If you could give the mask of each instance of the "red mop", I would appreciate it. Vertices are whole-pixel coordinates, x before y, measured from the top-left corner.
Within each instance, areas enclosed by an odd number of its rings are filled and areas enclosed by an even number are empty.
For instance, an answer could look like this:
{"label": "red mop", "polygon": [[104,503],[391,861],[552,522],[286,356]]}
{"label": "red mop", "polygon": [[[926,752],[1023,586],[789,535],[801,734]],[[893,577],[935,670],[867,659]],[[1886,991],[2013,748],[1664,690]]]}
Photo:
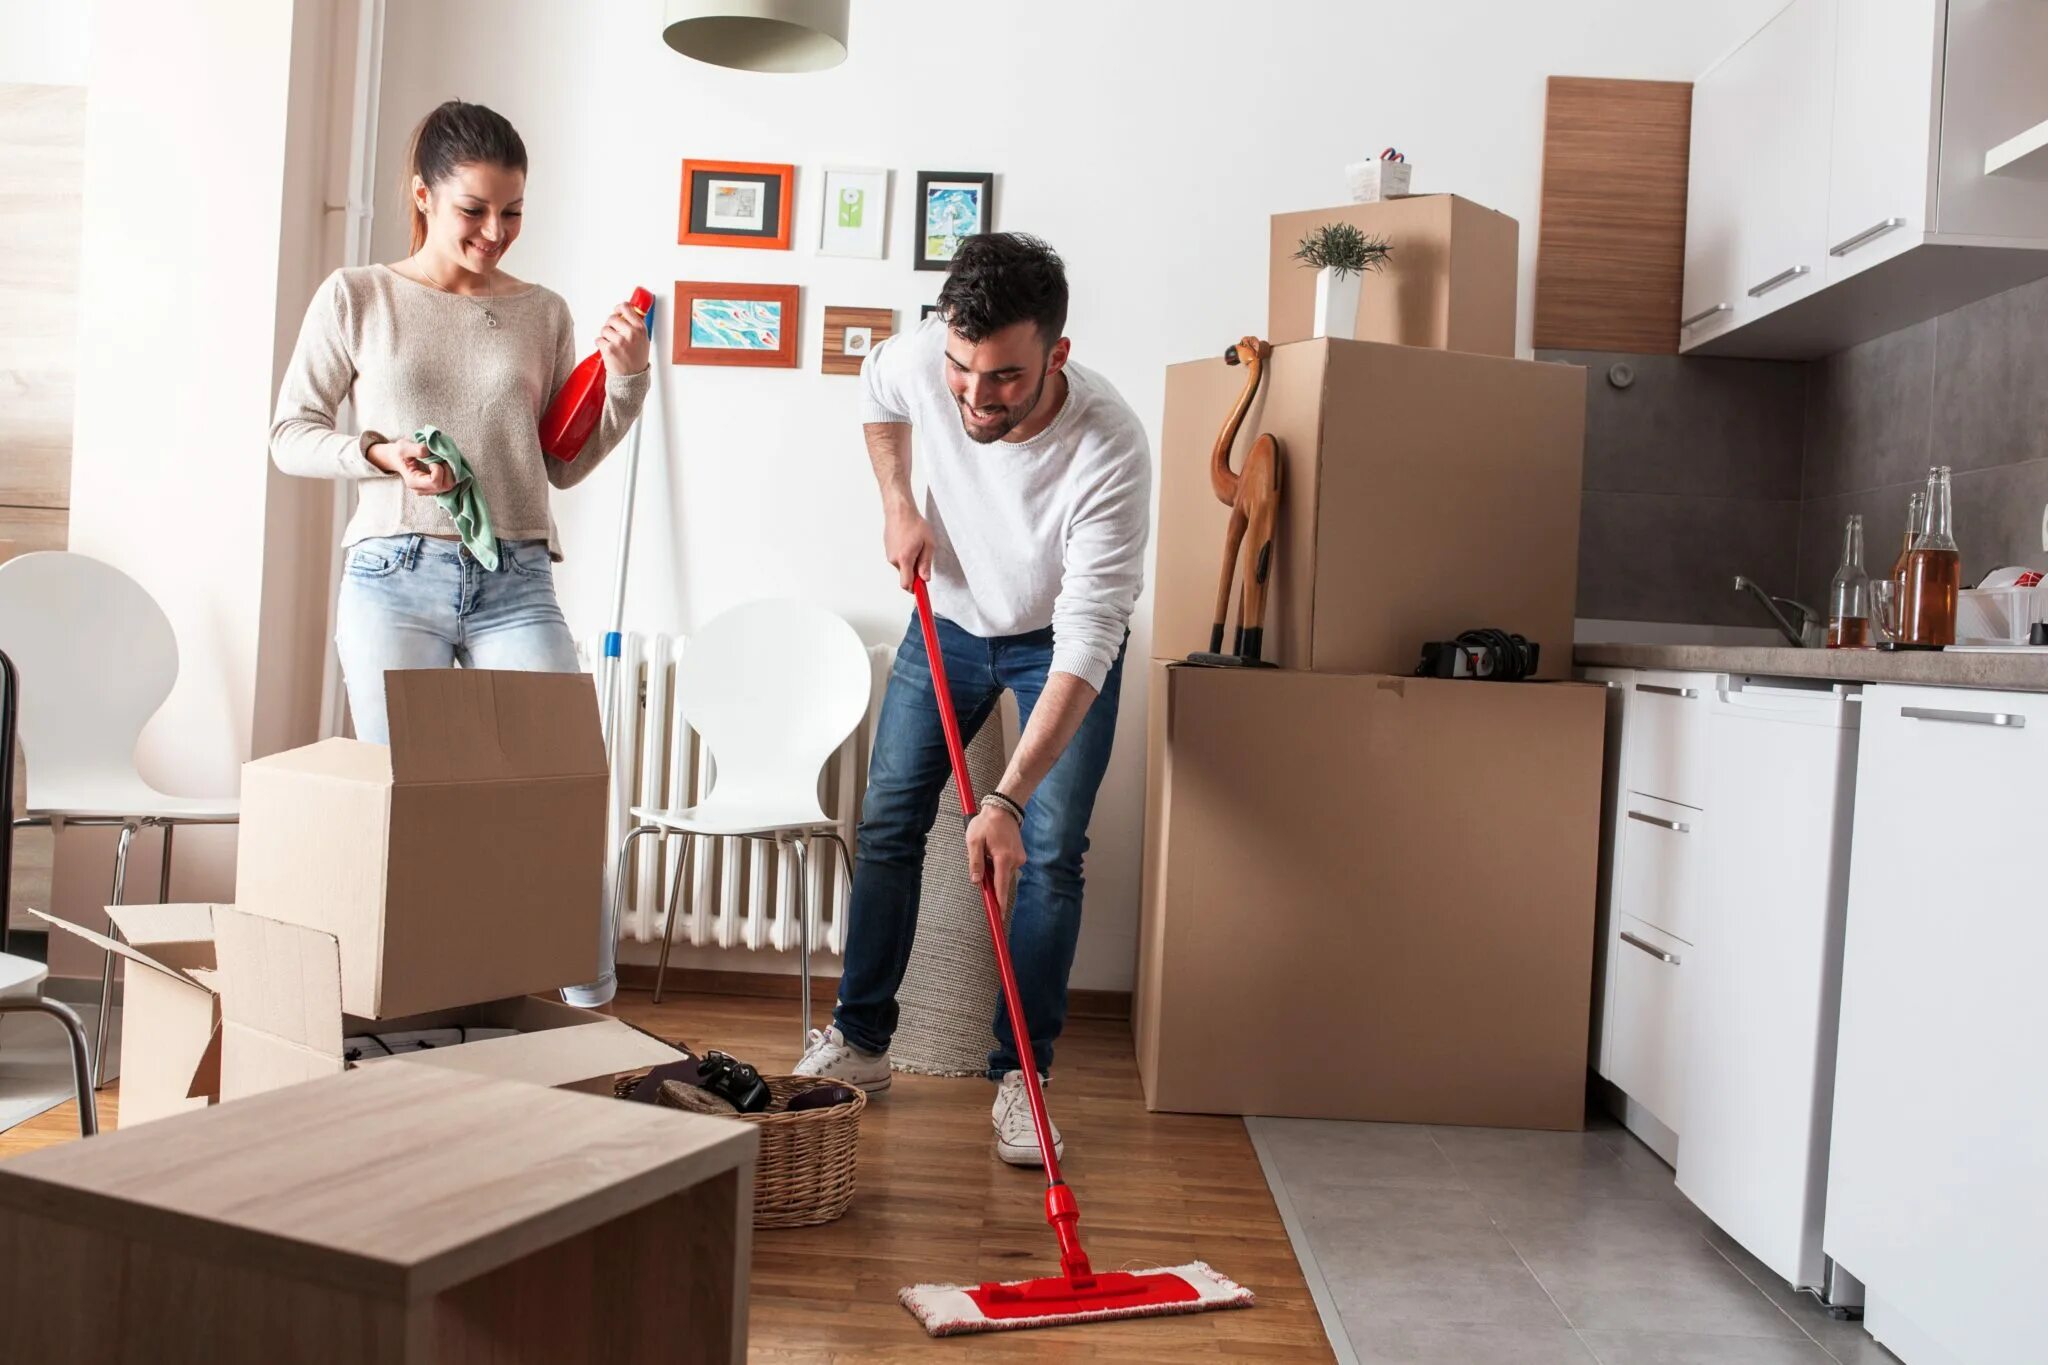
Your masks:
{"label": "red mop", "polygon": [[[1252,1306],[1254,1295],[1201,1262],[1136,1272],[1094,1272],[1079,1240],[1077,1200],[1061,1176],[1036,1068],[1028,1057],[1022,1069],[1047,1181],[1046,1212],[1059,1243],[1062,1274],[1030,1280],[963,1286],[921,1285],[903,1289],[899,1297],[932,1336],[1031,1328]],[[931,676],[963,814],[970,819],[978,812],[923,579],[912,580]],[[981,868],[981,886],[1007,1011],[1020,1053],[1028,1051],[1030,1038],[1006,941],[1002,911],[990,866]]]}

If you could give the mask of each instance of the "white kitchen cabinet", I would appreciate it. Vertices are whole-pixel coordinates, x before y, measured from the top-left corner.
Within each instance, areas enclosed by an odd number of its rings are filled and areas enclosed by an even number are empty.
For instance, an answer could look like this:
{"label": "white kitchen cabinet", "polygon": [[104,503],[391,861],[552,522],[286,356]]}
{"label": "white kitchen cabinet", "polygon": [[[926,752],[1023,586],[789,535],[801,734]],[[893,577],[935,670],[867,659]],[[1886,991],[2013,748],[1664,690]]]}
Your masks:
{"label": "white kitchen cabinet", "polygon": [[1619,909],[1691,945],[1701,936],[1697,852],[1704,837],[1705,817],[1701,810],[1630,792],[1624,811]]}
{"label": "white kitchen cabinet", "polygon": [[1596,933],[1594,951],[1594,992],[1589,1043],[1589,1066],[1603,1076],[1608,1072],[1609,1019],[1613,1016],[1612,975],[1607,966],[1613,927],[1626,782],[1627,723],[1630,686],[1636,675],[1633,670],[1594,667],[1575,670],[1578,680],[1602,686],[1606,692],[1606,722],[1603,739],[1603,769],[1600,847],[1596,896]]}
{"label": "white kitchen cabinet", "polygon": [[1629,1125],[1668,1161],[1676,1161],[1677,1151],[1669,1136],[1682,1131],[1683,1052],[1686,1034],[1684,961],[1691,948],[1650,925],[1622,913],[1615,916],[1614,940],[1610,948],[1610,969],[1614,975],[1614,1014],[1608,1078],[1657,1121],[1651,1125]]}
{"label": "white kitchen cabinet", "polygon": [[1927,228],[1927,209],[1933,197],[1931,145],[1940,83],[1941,7],[1922,0],[1849,0],[1838,5],[1833,77],[1832,160],[1828,173],[1826,218],[1827,282],[1838,282],[1916,245]]}
{"label": "white kitchen cabinet", "polygon": [[1631,681],[1629,705],[1630,724],[1627,789],[1634,793],[1697,808],[1704,802],[1707,698],[1712,695],[1717,675],[1643,670]]}
{"label": "white kitchen cabinet", "polygon": [[1681,344],[1692,346],[1717,335],[1749,316],[1754,308],[1743,293],[1740,239],[1742,198],[1727,189],[1742,179],[1751,149],[1744,144],[1750,95],[1743,82],[1748,66],[1732,57],[1700,77],[1694,85],[1680,332]]}
{"label": "white kitchen cabinet", "polygon": [[1685,955],[1686,1012],[1680,1083],[1684,1140],[1675,1172],[1679,1189],[1728,1234],[1795,1288],[1828,1288],[1822,1233],[1860,704],[1856,688],[1799,679],[1722,678],[1710,706],[1707,803],[1714,817],[1698,845],[1696,895],[1714,925]]}
{"label": "white kitchen cabinet", "polygon": [[[1986,152],[2048,119],[2048,5],[2025,0],[1796,0],[1696,83],[1689,178],[1687,270],[1679,347],[1688,353],[1797,359],[1828,354],[2048,274],[2048,176],[2023,164],[1988,173]],[[1739,261],[1738,291],[1726,283],[1730,257]],[[1731,308],[1695,321],[1723,301]]]}
{"label": "white kitchen cabinet", "polygon": [[1910,1365],[2031,1365],[2043,1357],[2040,1325],[2031,1311],[2048,1271],[2048,994],[2042,982],[2048,934],[2040,856],[2043,793],[2048,790],[2048,695],[1874,685],[1864,695],[1824,1242],[1827,1253],[1867,1285],[1866,1327]]}
{"label": "white kitchen cabinet", "polygon": [[1826,229],[1837,0],[1795,0],[1728,60],[1742,69],[1738,85],[1749,96],[1740,127],[1746,134],[1739,177],[1741,288],[1758,313],[1787,307],[1825,283]]}

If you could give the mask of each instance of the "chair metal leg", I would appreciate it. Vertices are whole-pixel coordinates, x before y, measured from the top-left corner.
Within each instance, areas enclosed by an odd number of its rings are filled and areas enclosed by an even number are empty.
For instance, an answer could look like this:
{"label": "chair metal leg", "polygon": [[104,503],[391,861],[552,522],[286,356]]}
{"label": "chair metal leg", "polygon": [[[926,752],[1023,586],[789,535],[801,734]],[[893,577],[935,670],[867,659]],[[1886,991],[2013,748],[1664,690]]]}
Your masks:
{"label": "chair metal leg", "polygon": [[175,826],[167,823],[162,826],[163,837],[158,904],[170,904],[170,887]]}
{"label": "chair metal leg", "polygon": [[18,1012],[40,1012],[56,1018],[65,1031],[70,1049],[81,1136],[90,1137],[99,1132],[94,1076],[94,1052],[87,1039],[82,1022],[76,1012],[63,1002],[40,997],[30,999],[0,1001],[0,1014]]}
{"label": "chair metal leg", "polygon": [[631,853],[634,843],[645,835],[661,833],[661,826],[642,825],[634,828],[623,837],[618,857],[610,906],[605,919],[612,937],[616,941],[618,927],[623,919],[625,888],[631,865]]}
{"label": "chair metal leg", "polygon": [[[106,1083],[104,1074],[115,957],[111,951],[104,951],[103,966],[92,1062],[92,1087],[96,1091]],[[123,823],[118,841],[110,906],[123,905],[127,859],[133,841],[141,826],[137,821]],[[119,938],[119,932],[109,915],[107,933],[110,938]]]}
{"label": "chair metal leg", "polygon": [[808,836],[796,833],[789,841],[796,858],[799,951],[800,957],[801,1049],[808,1047],[812,1023],[810,960],[810,901],[807,871],[808,853]]}
{"label": "chair metal leg", "polygon": [[661,947],[652,1002],[656,1004],[660,1003],[665,982],[665,974],[676,924],[682,905],[682,893],[695,837],[686,833],[680,835],[683,845],[664,908],[663,942]]}

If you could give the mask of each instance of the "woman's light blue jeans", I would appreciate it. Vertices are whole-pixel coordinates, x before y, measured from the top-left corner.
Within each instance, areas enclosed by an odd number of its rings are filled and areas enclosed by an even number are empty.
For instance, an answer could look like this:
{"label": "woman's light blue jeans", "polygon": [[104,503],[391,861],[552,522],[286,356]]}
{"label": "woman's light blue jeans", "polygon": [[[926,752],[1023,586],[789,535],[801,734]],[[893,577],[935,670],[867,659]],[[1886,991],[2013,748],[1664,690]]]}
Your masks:
{"label": "woman's light blue jeans", "polygon": [[384,675],[386,670],[462,667],[514,671],[577,672],[579,667],[573,640],[556,598],[548,549],[544,541],[500,542],[500,569],[488,572],[458,541],[418,535],[366,539],[349,547],[338,607],[336,641],[358,739],[389,744]]}

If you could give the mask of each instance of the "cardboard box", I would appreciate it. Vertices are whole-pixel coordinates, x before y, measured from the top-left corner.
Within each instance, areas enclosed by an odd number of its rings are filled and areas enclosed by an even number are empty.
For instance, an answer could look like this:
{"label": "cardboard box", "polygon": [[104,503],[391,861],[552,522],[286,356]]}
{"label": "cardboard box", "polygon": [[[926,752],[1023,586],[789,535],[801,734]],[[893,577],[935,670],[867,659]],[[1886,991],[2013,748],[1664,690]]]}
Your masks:
{"label": "cardboard box", "polygon": [[589,676],[445,669],[387,673],[391,747],[337,738],[251,762],[244,766],[236,890],[239,908],[332,933],[342,945],[342,1009],[374,1020],[556,988],[596,977],[605,856],[607,767],[593,683]]}
{"label": "cardboard box", "polygon": [[1510,217],[1457,196],[1440,193],[1272,215],[1269,274],[1269,319],[1266,339],[1277,345],[1311,338],[1316,274],[1292,258],[1303,236],[1329,221],[1353,224],[1369,235],[1388,239],[1393,251],[1381,270],[1365,276],[1354,335],[1357,339],[1509,357],[1516,353],[1518,223]]}
{"label": "cardboard box", "polygon": [[1145,863],[1134,1021],[1146,1102],[1152,1110],[1560,1129],[1578,1129],[1584,1112],[1600,805],[1604,689],[1577,683],[1511,684],[1186,667],[1151,663]]}
{"label": "cardboard box", "polygon": [[108,912],[125,943],[39,911],[29,912],[52,928],[119,955],[132,966],[124,974],[120,1039],[120,1125],[125,1128],[209,1105],[219,1099],[221,1045],[218,985],[210,905],[119,905]]}
{"label": "cardboard box", "polygon": [[[221,991],[220,1097],[230,1100],[342,1072],[356,1065],[426,1065],[540,1085],[609,1094],[616,1073],[681,1060],[681,1053],[620,1021],[545,998],[522,996],[378,1021],[345,1017],[342,1002],[342,952],[332,934],[226,907],[215,907],[214,932]],[[519,1028],[520,1035],[351,1064],[343,1058],[342,1041],[349,1034],[455,1027]]]}
{"label": "cardboard box", "polygon": [[[1272,433],[1282,445],[1281,496],[1265,632],[1265,658],[1284,667],[1339,672],[1411,672],[1424,642],[1486,625],[1520,633],[1542,645],[1541,678],[1569,674],[1576,586],[1585,412],[1585,372],[1582,368],[1366,342],[1319,340],[1274,347],[1261,395],[1239,432],[1235,469],[1259,432]],[[1229,512],[1211,490],[1208,472],[1212,447],[1245,382],[1245,372],[1217,358],[1169,367],[1162,443],[1153,641],[1154,657],[1177,658],[1207,648]]]}

